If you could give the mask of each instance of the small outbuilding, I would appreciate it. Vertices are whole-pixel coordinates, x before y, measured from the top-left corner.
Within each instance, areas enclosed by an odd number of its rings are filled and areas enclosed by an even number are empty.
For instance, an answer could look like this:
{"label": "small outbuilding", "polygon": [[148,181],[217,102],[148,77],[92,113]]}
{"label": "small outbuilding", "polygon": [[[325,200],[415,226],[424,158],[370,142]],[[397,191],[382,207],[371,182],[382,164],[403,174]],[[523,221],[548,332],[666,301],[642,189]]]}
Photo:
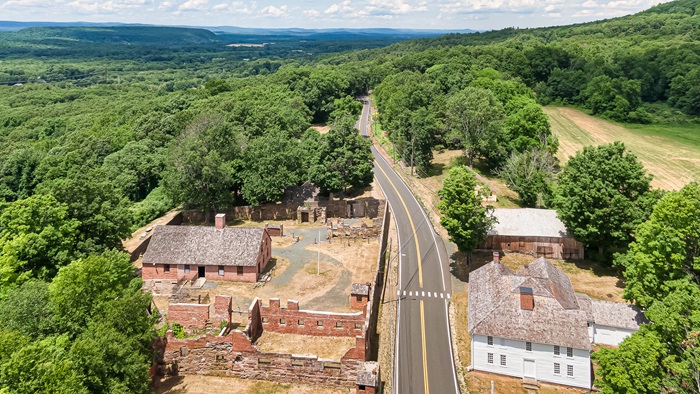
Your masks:
{"label": "small outbuilding", "polygon": [[542,257],[556,259],[579,260],[584,258],[584,246],[570,235],[564,224],[557,216],[556,211],[552,210],[525,208],[521,209],[495,209],[493,214],[497,221],[488,232],[486,239],[477,249],[523,253],[538,257]]}
{"label": "small outbuilding", "polygon": [[194,280],[201,278],[217,281],[255,282],[271,258],[271,238],[266,228],[230,228],[225,226],[225,214],[217,214],[214,226],[190,226],[168,225],[156,227],[142,261],[142,279],[147,280],[182,280]]}

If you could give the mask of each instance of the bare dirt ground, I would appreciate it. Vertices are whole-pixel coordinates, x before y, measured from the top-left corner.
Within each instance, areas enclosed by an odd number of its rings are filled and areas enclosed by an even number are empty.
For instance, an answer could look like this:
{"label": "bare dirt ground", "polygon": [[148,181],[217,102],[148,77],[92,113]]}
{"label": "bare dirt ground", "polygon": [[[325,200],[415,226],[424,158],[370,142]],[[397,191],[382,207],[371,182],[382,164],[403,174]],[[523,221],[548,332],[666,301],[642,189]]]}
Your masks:
{"label": "bare dirt ground", "polygon": [[355,338],[351,337],[327,337],[304,335],[284,334],[269,332],[265,332],[256,340],[256,345],[259,350],[263,352],[272,352],[298,354],[316,355],[320,358],[336,360],[340,360],[345,353],[351,348],[355,346]]}
{"label": "bare dirt ground", "polygon": [[132,233],[131,238],[122,241],[124,249],[130,253],[148,237],[152,234],[152,231],[146,233],[146,229],[151,228],[157,225],[164,224],[171,220],[172,218],[180,212],[179,209],[175,209],[156,219]]}
{"label": "bare dirt ground", "polygon": [[312,125],[311,128],[317,131],[321,134],[324,134],[329,132],[331,128],[330,126],[326,125]]}
{"label": "bare dirt ground", "polygon": [[309,385],[299,385],[285,384],[262,381],[249,380],[227,377],[202,376],[198,375],[190,375],[188,376],[178,376],[160,380],[154,384],[154,392],[157,394],[209,394],[213,393],[230,394],[247,394],[251,393],[260,394],[348,394],[355,390],[327,388]]}
{"label": "bare dirt ground", "polygon": [[571,108],[561,107],[543,107],[550,120],[553,133],[559,138],[560,146],[557,156],[563,165],[570,157],[585,146],[605,144],[617,141],[622,141],[630,151],[636,155],[641,160],[645,167],[654,177],[652,184],[655,187],[668,190],[676,190],[694,180],[700,180],[700,149],[695,149],[687,145],[679,144],[669,139],[658,136],[641,135],[614,123],[593,117]]}

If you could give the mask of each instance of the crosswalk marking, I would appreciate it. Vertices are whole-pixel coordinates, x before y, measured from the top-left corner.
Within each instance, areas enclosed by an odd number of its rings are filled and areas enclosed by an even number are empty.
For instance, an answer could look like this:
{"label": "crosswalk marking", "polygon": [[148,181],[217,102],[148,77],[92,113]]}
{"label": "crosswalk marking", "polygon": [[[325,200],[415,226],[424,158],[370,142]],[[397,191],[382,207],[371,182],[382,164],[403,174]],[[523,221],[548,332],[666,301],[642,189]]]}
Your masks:
{"label": "crosswalk marking", "polygon": [[450,295],[448,292],[447,297],[447,299],[450,299]]}
{"label": "crosswalk marking", "polygon": [[404,289],[403,294],[403,296],[406,296],[406,292]]}
{"label": "crosswalk marking", "polygon": [[440,297],[441,299],[444,298],[444,294],[442,293],[440,293]]}
{"label": "crosswalk marking", "polygon": [[[407,295],[410,297],[426,297],[426,291],[415,291],[415,295],[413,291],[397,290],[397,296],[401,296],[406,297]],[[438,298],[438,294],[441,299],[446,299],[444,298],[450,299],[452,294],[448,293],[441,293],[427,291],[427,298]]]}
{"label": "crosswalk marking", "polygon": [[431,297],[431,293],[429,291],[428,293],[428,297]]}
{"label": "crosswalk marking", "polygon": [[399,290],[397,290],[397,294],[395,295],[400,296],[401,295],[401,291]]}
{"label": "crosswalk marking", "polygon": [[425,297],[425,293],[426,292],[422,291],[422,297]]}
{"label": "crosswalk marking", "polygon": [[409,296],[412,296],[412,291],[409,291]]}

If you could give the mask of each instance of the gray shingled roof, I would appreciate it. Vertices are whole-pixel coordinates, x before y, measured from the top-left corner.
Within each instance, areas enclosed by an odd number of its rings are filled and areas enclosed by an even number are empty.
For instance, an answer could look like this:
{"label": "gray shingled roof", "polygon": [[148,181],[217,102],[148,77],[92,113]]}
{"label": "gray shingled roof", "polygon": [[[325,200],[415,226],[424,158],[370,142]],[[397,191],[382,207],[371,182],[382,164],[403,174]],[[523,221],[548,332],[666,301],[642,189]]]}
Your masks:
{"label": "gray shingled roof", "polygon": [[377,374],[379,367],[377,362],[365,362],[362,370],[358,371],[356,382],[357,385],[361,385],[373,387],[378,387],[378,374]]}
{"label": "gray shingled roof", "polygon": [[629,329],[634,330],[638,330],[640,325],[646,321],[642,312],[633,305],[599,300],[592,300],[592,310],[594,321],[597,325]]}
{"label": "gray shingled roof", "polygon": [[518,209],[512,209],[500,208],[494,210],[493,214],[497,221],[488,232],[488,235],[527,236],[556,237],[570,237],[570,236],[565,226],[557,216],[556,211],[550,210],[526,208]]}
{"label": "gray shingled roof", "polygon": [[351,288],[351,295],[369,295],[369,291],[370,289],[369,285],[365,284],[352,283]]}
{"label": "gray shingled roof", "polygon": [[[491,263],[471,273],[469,283],[469,332],[473,335],[489,335],[517,340],[564,346],[589,350],[590,346],[587,327],[588,317],[586,312],[580,308],[574,291],[569,279],[546,259],[540,258],[529,265],[528,271],[521,270],[516,273],[499,263]],[[534,306],[532,311],[521,309],[518,289],[522,286],[533,288]]]}
{"label": "gray shingled roof", "polygon": [[177,264],[210,265],[256,266],[265,229],[259,228],[229,228],[219,229],[207,226],[178,226],[168,225],[155,228],[146,252],[143,257],[143,264]]}

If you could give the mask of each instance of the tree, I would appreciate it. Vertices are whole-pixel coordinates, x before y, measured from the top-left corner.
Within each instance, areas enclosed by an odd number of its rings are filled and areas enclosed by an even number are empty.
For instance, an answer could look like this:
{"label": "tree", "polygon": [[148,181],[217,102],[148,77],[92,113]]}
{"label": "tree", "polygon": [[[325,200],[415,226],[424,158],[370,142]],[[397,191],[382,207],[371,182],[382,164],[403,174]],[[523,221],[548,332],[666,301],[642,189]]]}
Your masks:
{"label": "tree", "polygon": [[120,151],[111,154],[105,158],[102,166],[106,175],[122,193],[132,201],[142,201],[158,184],[163,167],[165,157],[164,148],[153,149],[153,144],[149,139],[128,142]]}
{"label": "tree", "polygon": [[12,150],[7,156],[0,166],[0,198],[9,201],[13,201],[26,198],[33,194],[34,189],[36,186],[36,170],[42,158],[42,154],[37,150],[30,148],[23,148],[25,149]]}
{"label": "tree", "polygon": [[447,124],[450,130],[449,136],[460,141],[471,168],[476,157],[482,156],[488,159],[493,157],[497,153],[490,150],[494,146],[493,141],[498,139],[500,130],[504,116],[503,106],[491,91],[479,88],[470,87],[450,97],[447,104]]}
{"label": "tree", "polygon": [[69,217],[69,207],[59,202],[51,195],[37,195],[11,203],[0,204],[0,272],[0,289],[8,285],[21,283],[31,278],[50,279],[57,273],[59,268],[67,264],[80,253],[76,245],[78,239],[80,222]]}
{"label": "tree", "polygon": [[251,140],[245,150],[240,172],[240,177],[242,181],[241,194],[248,203],[255,205],[267,202],[276,202],[280,200],[286,187],[297,184],[301,178],[301,161],[298,143],[285,133],[281,132],[269,132],[264,135]]}
{"label": "tree", "polygon": [[345,116],[356,117],[360,115],[363,107],[362,103],[356,100],[351,96],[346,96],[346,97],[339,99],[334,100],[333,106],[334,108],[329,118],[332,120],[336,120],[341,118]]}
{"label": "tree", "polygon": [[212,116],[202,116],[192,123],[188,128],[174,143],[171,147],[163,174],[162,184],[166,193],[173,202],[190,207],[202,209],[207,213],[231,204],[233,200],[233,190],[236,185],[234,167],[234,159],[241,154],[242,136],[234,130],[221,123],[220,117]]}
{"label": "tree", "polygon": [[624,274],[626,279],[625,298],[634,301],[642,307],[648,307],[653,301],[661,298],[672,289],[668,286],[678,280],[687,280],[693,283],[700,284],[700,208],[700,184],[690,183],[678,191],[668,193],[656,204],[650,217],[635,230],[635,241],[630,244],[629,251],[624,255],[617,256],[616,262],[625,268]]}
{"label": "tree", "polygon": [[131,216],[128,210],[129,203],[106,177],[101,170],[97,169],[86,173],[74,173],[71,177],[53,179],[45,182],[38,186],[37,193],[52,193],[60,203],[67,205],[69,216],[79,221],[79,234],[76,240],[76,248],[84,254],[101,252],[113,248],[122,249],[121,240],[130,236]]}
{"label": "tree", "polygon": [[604,348],[594,354],[593,358],[598,360],[599,368],[598,373],[600,377],[595,384],[601,388],[601,393],[610,394],[618,393],[641,394],[654,394],[662,392],[664,373],[659,366],[663,358],[666,354],[666,350],[658,334],[643,325],[640,330],[624,340],[617,349],[608,349]]}
{"label": "tree", "polygon": [[532,207],[544,207],[549,205],[551,201],[553,190],[554,170],[556,161],[549,151],[532,148],[522,153],[512,152],[510,156],[498,171],[498,175],[505,180],[509,187],[518,193],[520,203],[525,206]]}
{"label": "tree", "polygon": [[529,149],[548,149],[553,155],[558,150],[558,139],[552,134],[548,117],[544,113],[541,106],[531,99],[523,96],[518,96],[506,104],[506,111],[508,115],[504,125],[504,131],[507,135],[511,151],[523,152]]}
{"label": "tree", "polygon": [[10,291],[0,303],[0,325],[6,329],[15,331],[27,337],[34,339],[41,338],[53,333],[55,329],[53,317],[53,306],[50,302],[48,283],[37,280],[31,280],[24,283],[19,287]]}
{"label": "tree", "polygon": [[450,240],[455,243],[462,252],[466,253],[469,262],[471,253],[486,237],[486,233],[495,220],[491,215],[492,207],[482,207],[481,198],[476,192],[477,182],[475,177],[471,171],[464,166],[450,168],[448,177],[444,180],[443,187],[438,193],[440,200],[438,208],[442,214],[441,223],[445,228],[450,236]]}
{"label": "tree", "polygon": [[616,142],[611,144],[594,147],[586,147],[571,158],[559,175],[559,185],[556,190],[554,202],[559,217],[572,234],[574,238],[588,246],[597,248],[602,258],[609,248],[626,248],[632,238],[632,234],[636,227],[650,215],[652,207],[656,200],[656,193],[651,193],[650,185],[651,179],[635,155],[627,152],[623,143]]}
{"label": "tree", "polygon": [[373,160],[370,148],[370,142],[358,134],[354,126],[354,119],[346,117],[336,122],[333,128],[328,133],[321,136],[317,159],[309,170],[309,177],[311,181],[326,191],[333,192],[345,191],[347,187],[362,188],[371,184],[373,177]]}
{"label": "tree", "polygon": [[[127,254],[114,251],[108,251],[98,255],[93,255],[73,262],[61,270],[49,287],[51,301],[54,305],[56,317],[62,331],[74,335],[83,331],[86,327],[88,321],[100,312],[100,304],[119,298],[128,287],[132,280],[135,280],[133,266],[130,262]],[[133,313],[140,313],[140,311],[133,311]]]}

